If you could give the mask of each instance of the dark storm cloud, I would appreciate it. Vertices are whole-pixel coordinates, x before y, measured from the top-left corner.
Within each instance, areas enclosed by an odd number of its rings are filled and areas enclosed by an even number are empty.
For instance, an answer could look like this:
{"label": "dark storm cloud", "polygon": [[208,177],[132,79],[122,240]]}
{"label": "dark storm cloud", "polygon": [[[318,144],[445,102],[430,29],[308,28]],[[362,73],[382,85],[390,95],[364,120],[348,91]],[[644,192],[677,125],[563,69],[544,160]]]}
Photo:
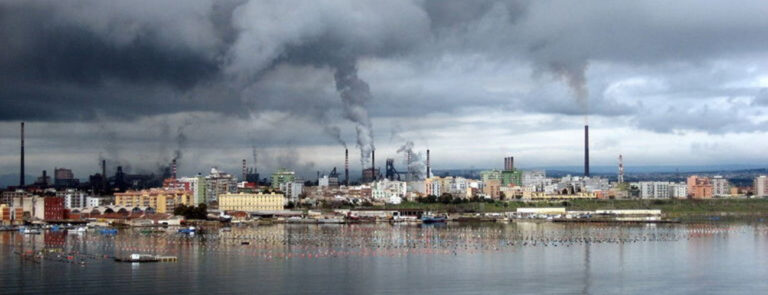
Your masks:
{"label": "dark storm cloud", "polygon": [[[191,0],[184,3],[173,1],[0,1],[0,42],[5,45],[0,55],[0,120],[76,121],[121,119],[132,120],[147,116],[203,111],[244,118],[263,112],[286,112],[290,119],[308,118],[318,123],[317,131],[328,133],[327,142],[355,142],[343,128],[340,118],[347,118],[366,129],[366,119],[346,113],[344,101],[358,102],[372,119],[379,117],[412,117],[432,112],[457,113],[468,107],[502,108],[517,111],[578,116],[587,109],[590,114],[605,116],[651,114],[633,121],[640,127],[664,133],[674,129],[737,130],[742,124],[723,129],[706,123],[697,112],[720,115],[716,108],[698,109],[674,124],[672,113],[684,110],[680,105],[671,106],[674,112],[653,110],[653,102],[635,103],[604,96],[615,73],[595,71],[595,64],[653,68],[675,63],[698,63],[764,53],[768,47],[766,5],[758,0],[733,5],[719,1],[595,1],[587,3],[568,1],[463,1],[459,0],[391,1],[225,1]],[[659,76],[672,82],[653,95],[675,100],[681,92],[703,96],[744,94],[754,89],[690,86],[689,80],[676,76],[676,69],[663,69]],[[376,70],[359,65],[365,59],[399,62],[412,67],[413,75],[386,83],[364,76]],[[347,99],[337,91],[335,78],[345,76],[369,85],[371,100]],[[496,91],[470,80],[478,76],[503,76],[529,85],[520,89]],[[431,65],[471,67],[478,57],[483,63],[501,65],[478,72],[454,71],[447,78]],[[355,69],[345,75],[333,75],[341,69]],[[508,67],[525,68],[525,77]],[[761,95],[754,104],[763,106]]]}
{"label": "dark storm cloud", "polygon": [[[650,1],[577,3],[566,1],[393,1],[388,3],[355,1],[191,1],[186,5],[165,1],[141,1],[105,3],[98,1],[6,1],[0,4],[0,39],[7,45],[0,59],[0,77],[5,85],[0,91],[5,109],[2,120],[28,119],[53,120],[82,119],[99,112],[123,117],[211,108],[225,113],[243,111],[235,102],[270,107],[271,101],[256,103],[259,97],[240,97],[243,85],[230,85],[231,75],[257,80],[281,63],[333,68],[368,57],[408,60],[426,55],[439,56],[450,52],[485,55],[500,62],[510,58],[530,64],[537,73],[547,73],[572,85],[575,93],[585,92],[587,66],[594,60],[637,64],[658,63],[673,59],[696,60],[759,51],[766,49],[766,20],[757,16],[766,8],[758,2],[747,2],[737,7],[716,1],[663,3]],[[173,101],[173,107],[133,109],[112,108],[113,102],[154,106],[143,101],[165,100],[170,96],[214,96],[204,89],[212,87],[223,90],[221,97]],[[40,110],[55,100],[81,101],[85,104],[60,113]],[[87,93],[103,90],[97,98]],[[119,95],[127,90],[133,97]],[[691,12],[690,4],[699,8]],[[229,107],[221,106],[221,98]]]}
{"label": "dark storm cloud", "polygon": [[[89,120],[100,114],[120,118],[133,118],[137,116],[193,110],[203,110],[209,107],[194,99],[180,100],[182,94],[200,84],[217,78],[219,68],[214,47],[213,53],[203,51],[179,37],[175,40],[169,39],[169,34],[156,26],[160,23],[134,18],[130,12],[113,10],[121,7],[111,7],[113,11],[103,11],[98,8],[109,8],[109,4],[85,1],[77,1],[66,3],[55,1],[5,1],[0,4],[0,38],[5,46],[0,59],[0,100],[4,103],[0,115],[3,120],[39,120],[44,121]],[[74,14],[79,5],[85,5],[83,15]],[[138,1],[135,5],[147,5]],[[113,14],[124,14],[113,18]]]}

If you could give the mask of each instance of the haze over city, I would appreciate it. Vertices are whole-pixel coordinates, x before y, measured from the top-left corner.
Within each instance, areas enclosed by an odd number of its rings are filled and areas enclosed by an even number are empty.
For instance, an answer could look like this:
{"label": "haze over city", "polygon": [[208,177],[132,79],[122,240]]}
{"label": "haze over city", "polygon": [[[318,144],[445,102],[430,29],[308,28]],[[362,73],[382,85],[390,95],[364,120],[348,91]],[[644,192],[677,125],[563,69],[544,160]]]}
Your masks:
{"label": "haze over city", "polygon": [[768,1],[676,0],[609,1],[535,0],[0,0],[0,293],[5,294],[326,294],[768,294],[768,155]]}
{"label": "haze over city", "polygon": [[583,162],[583,124],[589,118],[592,162],[595,166],[615,166],[617,155],[624,154],[626,166],[763,165],[768,99],[766,2],[681,1],[583,2],[556,1],[191,1],[154,1],[3,1],[0,5],[0,40],[4,46],[0,63],[0,174],[18,173],[19,120],[27,122],[27,175],[59,167],[71,168],[79,179],[98,171],[101,158],[134,172],[152,172],[178,158],[179,174],[192,175],[216,167],[237,172],[241,159],[257,160],[256,166],[264,172],[287,166],[305,176],[343,166],[343,145],[349,146],[351,167],[358,171],[374,147],[382,165],[385,157],[405,158],[396,151],[410,140],[418,154],[433,150],[433,168],[500,168],[500,158],[513,153],[520,167],[580,166]]}

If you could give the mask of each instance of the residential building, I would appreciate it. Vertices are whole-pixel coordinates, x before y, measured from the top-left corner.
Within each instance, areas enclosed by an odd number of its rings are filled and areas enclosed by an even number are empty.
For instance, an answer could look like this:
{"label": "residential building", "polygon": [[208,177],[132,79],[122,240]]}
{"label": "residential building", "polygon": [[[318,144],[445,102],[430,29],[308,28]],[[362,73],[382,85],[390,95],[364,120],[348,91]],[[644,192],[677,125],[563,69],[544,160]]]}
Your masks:
{"label": "residential building", "polygon": [[88,196],[85,192],[74,189],[65,189],[67,190],[61,191],[61,195],[58,191],[56,194],[64,198],[64,205],[66,209],[76,209],[83,208],[87,206],[86,200]]}
{"label": "residential building", "polygon": [[114,201],[114,197],[105,197],[91,196],[87,196],[86,199],[86,203],[85,207],[88,208],[93,208],[101,206],[105,206],[113,203]]}
{"label": "residential building", "polygon": [[263,193],[241,193],[237,194],[227,193],[219,196],[219,209],[225,211],[244,211],[248,212],[259,211],[274,211],[283,210],[285,201],[284,194],[274,193],[267,194]]}
{"label": "residential building", "polygon": [[637,185],[640,190],[640,198],[645,199],[663,199],[670,198],[671,194],[671,187],[672,183],[666,182],[654,181],[656,182],[639,182]]}
{"label": "residential building", "polygon": [[506,170],[501,172],[502,187],[503,186],[522,186],[522,171],[520,170]]}
{"label": "residential building", "polygon": [[498,199],[500,198],[500,194],[501,180],[497,179],[489,179],[491,180],[484,181],[483,184],[483,194],[494,199]]}
{"label": "residential building", "polygon": [[443,193],[442,185],[443,181],[440,177],[432,177],[425,180],[426,191],[426,195],[430,195],[439,196]]}
{"label": "residential building", "polygon": [[755,178],[753,183],[754,195],[756,197],[768,197],[768,177],[764,175],[762,175]]}
{"label": "residential building", "polygon": [[45,197],[43,202],[44,208],[43,219],[48,221],[53,220],[64,220],[65,205],[64,202],[65,201],[63,197]]}
{"label": "residential building", "polygon": [[295,179],[290,182],[282,183],[278,190],[283,191],[286,197],[287,197],[287,201],[290,201],[295,203],[298,202],[300,194],[303,192],[304,184],[301,179]]}
{"label": "residential building", "polygon": [[229,193],[236,192],[237,188],[237,179],[233,175],[219,171],[216,168],[212,168],[210,174],[205,177],[205,183],[204,187],[205,193],[204,202],[209,203],[216,202],[219,195]]}
{"label": "residential building", "polygon": [[670,186],[670,197],[674,198],[683,199],[687,198],[688,195],[687,184],[683,183],[675,183],[671,185]]}
{"label": "residential building", "polygon": [[14,191],[3,191],[1,195],[0,196],[0,204],[12,205],[13,204],[13,200],[17,197],[31,197],[32,195],[28,192],[25,191],[21,189],[18,189]]}
{"label": "residential building", "polygon": [[699,199],[704,198],[712,198],[713,194],[713,186],[711,180],[707,177],[701,177],[696,175],[688,176],[687,182],[687,186],[688,194],[693,198]]}
{"label": "residential building", "polygon": [[390,203],[399,203],[399,199],[404,198],[407,191],[407,186],[406,182],[400,181],[392,181],[387,179],[383,179],[383,180],[375,182],[372,186],[372,198],[375,200],[384,201]]}
{"label": "residential building", "polygon": [[180,189],[158,189],[154,189],[135,191],[130,190],[123,193],[115,193],[115,205],[128,208],[138,207],[142,208],[149,207],[155,210],[156,213],[172,213],[175,208],[180,205],[194,205],[191,191]]}
{"label": "residential building", "polygon": [[497,170],[487,170],[485,171],[481,171],[480,173],[481,179],[484,183],[489,181],[490,180],[497,180],[501,181],[502,177],[501,175],[501,171]]}
{"label": "residential building", "polygon": [[276,189],[280,188],[280,185],[286,183],[293,183],[296,178],[295,172],[293,171],[289,171],[285,169],[279,169],[271,175],[271,188]]}
{"label": "residential building", "polygon": [[712,190],[713,195],[719,197],[730,196],[730,186],[728,180],[718,175],[719,176],[714,176],[711,180],[713,189]]}
{"label": "residential building", "polygon": [[193,177],[183,177],[176,180],[181,183],[184,183],[186,188],[192,192],[194,204],[198,204],[205,203],[206,197],[206,181],[205,177],[200,175]]}
{"label": "residential building", "polygon": [[546,170],[533,170],[531,171],[523,171],[522,178],[522,186],[526,186],[526,187],[530,186],[541,187],[541,188],[548,183],[546,176]]}

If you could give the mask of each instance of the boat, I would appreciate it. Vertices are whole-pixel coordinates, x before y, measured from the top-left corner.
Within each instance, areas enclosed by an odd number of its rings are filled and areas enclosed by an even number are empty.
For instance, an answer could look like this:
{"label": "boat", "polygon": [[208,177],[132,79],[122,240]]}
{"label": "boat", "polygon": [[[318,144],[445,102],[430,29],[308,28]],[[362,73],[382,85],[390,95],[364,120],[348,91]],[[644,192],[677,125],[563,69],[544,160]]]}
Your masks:
{"label": "boat", "polygon": [[39,229],[35,229],[25,228],[24,229],[20,231],[24,234],[41,234],[41,231]]}
{"label": "boat", "polygon": [[325,218],[321,219],[318,219],[317,222],[323,224],[341,224],[345,223],[344,219],[338,218]]}
{"label": "boat", "polygon": [[127,257],[116,257],[113,259],[117,262],[141,263],[158,262],[173,262],[177,261],[177,256],[160,256],[145,254],[138,254],[134,253]]}
{"label": "boat", "polygon": [[425,215],[421,217],[422,223],[428,224],[435,223],[445,223],[447,220],[448,219],[444,216],[437,216],[429,215]]}
{"label": "boat", "polygon": [[102,229],[98,232],[101,234],[106,235],[114,235],[118,233],[118,229],[108,228],[106,229]]}
{"label": "boat", "polygon": [[196,228],[193,226],[191,226],[187,228],[182,228],[177,231],[180,233],[194,234],[196,232]]}

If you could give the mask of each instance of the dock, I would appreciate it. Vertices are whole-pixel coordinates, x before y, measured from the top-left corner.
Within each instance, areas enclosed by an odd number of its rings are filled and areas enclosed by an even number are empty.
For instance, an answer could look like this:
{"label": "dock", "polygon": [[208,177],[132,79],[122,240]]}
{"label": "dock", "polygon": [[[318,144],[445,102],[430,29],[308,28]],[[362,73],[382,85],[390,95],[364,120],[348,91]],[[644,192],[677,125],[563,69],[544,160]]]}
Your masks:
{"label": "dock", "polygon": [[642,223],[655,224],[676,223],[680,223],[680,220],[672,219],[606,219],[598,218],[576,219],[556,218],[551,220],[553,222],[560,222],[583,223]]}

